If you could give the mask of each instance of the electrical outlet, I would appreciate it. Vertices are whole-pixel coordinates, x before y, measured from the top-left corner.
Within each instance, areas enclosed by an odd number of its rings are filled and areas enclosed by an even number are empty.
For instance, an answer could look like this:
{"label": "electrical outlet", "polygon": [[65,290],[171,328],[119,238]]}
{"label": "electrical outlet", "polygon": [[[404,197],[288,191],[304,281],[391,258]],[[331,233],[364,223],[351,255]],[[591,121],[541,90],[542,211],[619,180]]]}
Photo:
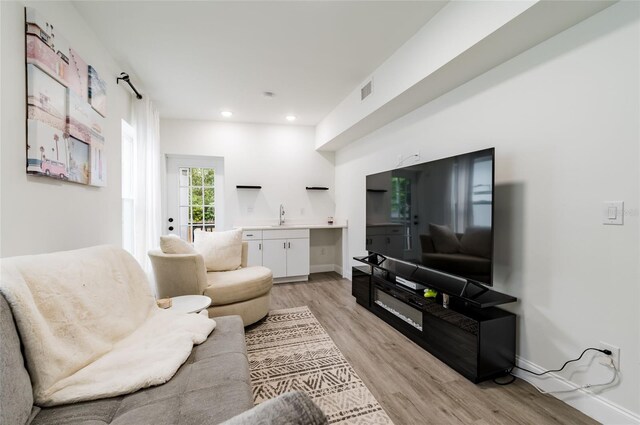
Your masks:
{"label": "electrical outlet", "polygon": [[613,359],[610,357],[612,356],[604,355],[605,354],[598,356],[598,360],[600,364],[605,366],[613,368],[614,364]]}
{"label": "electrical outlet", "polygon": [[620,348],[616,346],[614,346],[604,342],[600,342],[599,344],[599,348],[601,349],[605,349],[610,350],[612,354],[609,356],[613,362],[616,368],[620,371]]}
{"label": "electrical outlet", "polygon": [[253,213],[254,209],[252,206],[248,206],[247,208],[247,212],[249,213]]}

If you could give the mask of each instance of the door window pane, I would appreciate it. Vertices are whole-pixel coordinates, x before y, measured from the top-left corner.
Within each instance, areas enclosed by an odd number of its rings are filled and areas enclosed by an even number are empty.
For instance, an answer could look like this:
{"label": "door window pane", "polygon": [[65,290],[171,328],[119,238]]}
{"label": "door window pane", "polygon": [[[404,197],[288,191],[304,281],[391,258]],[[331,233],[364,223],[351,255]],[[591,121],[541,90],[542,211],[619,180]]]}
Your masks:
{"label": "door window pane", "polygon": [[204,207],[204,218],[206,223],[214,223],[215,221],[214,208],[212,207]]}
{"label": "door window pane", "polygon": [[214,186],[214,170],[212,169],[204,169],[204,186]]}
{"label": "door window pane", "polygon": [[186,206],[190,205],[189,188],[187,187],[180,187],[179,190],[179,205],[182,206]]}
{"label": "door window pane", "polygon": [[201,187],[192,187],[191,192],[191,205],[194,206],[200,206],[204,205],[202,197],[203,197],[203,188]]}
{"label": "door window pane", "polygon": [[202,169],[200,168],[192,168],[190,169],[191,173],[191,185],[194,186],[201,186],[203,185],[202,176]]}
{"label": "door window pane", "polygon": [[192,207],[192,224],[203,223],[203,207],[194,207],[196,206]]}
{"label": "door window pane", "polygon": [[179,186],[182,187],[188,187],[189,185],[190,180],[189,169],[187,168],[180,168],[179,171]]}
{"label": "door window pane", "polygon": [[214,205],[214,189],[212,188],[205,188],[204,191],[204,204],[205,206],[209,205],[210,206]]}

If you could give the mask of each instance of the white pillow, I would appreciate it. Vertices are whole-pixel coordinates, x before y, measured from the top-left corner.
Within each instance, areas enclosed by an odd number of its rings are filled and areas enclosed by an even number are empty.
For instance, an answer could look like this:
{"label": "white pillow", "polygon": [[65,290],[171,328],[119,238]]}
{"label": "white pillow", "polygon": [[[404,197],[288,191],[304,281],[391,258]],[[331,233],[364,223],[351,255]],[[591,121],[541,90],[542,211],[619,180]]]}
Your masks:
{"label": "white pillow", "polygon": [[165,235],[160,237],[160,247],[162,252],[166,254],[190,254],[197,253],[193,246],[176,235],[171,234],[169,235]]}
{"label": "white pillow", "polygon": [[203,256],[206,267],[208,271],[226,271],[238,269],[241,265],[242,247],[242,229],[219,232],[206,232],[199,230],[194,231],[194,249]]}

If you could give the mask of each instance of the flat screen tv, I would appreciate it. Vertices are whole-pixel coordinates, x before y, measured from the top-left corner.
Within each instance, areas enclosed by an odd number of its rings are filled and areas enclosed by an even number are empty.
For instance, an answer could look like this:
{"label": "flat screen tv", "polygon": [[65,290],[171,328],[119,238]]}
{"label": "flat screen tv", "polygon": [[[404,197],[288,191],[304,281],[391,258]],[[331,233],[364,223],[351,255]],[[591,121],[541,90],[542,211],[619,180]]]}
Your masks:
{"label": "flat screen tv", "polygon": [[366,248],[369,252],[404,261],[433,270],[486,285],[493,285],[494,148],[448,157],[366,176]]}

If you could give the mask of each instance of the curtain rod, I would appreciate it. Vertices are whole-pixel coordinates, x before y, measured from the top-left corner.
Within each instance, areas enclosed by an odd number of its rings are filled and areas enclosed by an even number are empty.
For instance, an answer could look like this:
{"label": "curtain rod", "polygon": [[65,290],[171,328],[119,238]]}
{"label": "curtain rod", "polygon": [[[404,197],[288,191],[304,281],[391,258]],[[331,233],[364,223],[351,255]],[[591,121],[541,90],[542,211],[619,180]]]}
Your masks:
{"label": "curtain rod", "polygon": [[143,97],[137,90],[131,82],[128,74],[124,72],[123,71],[117,79],[117,84],[119,84],[119,81],[122,80],[126,82],[131,88],[135,93],[137,99],[142,99]]}

